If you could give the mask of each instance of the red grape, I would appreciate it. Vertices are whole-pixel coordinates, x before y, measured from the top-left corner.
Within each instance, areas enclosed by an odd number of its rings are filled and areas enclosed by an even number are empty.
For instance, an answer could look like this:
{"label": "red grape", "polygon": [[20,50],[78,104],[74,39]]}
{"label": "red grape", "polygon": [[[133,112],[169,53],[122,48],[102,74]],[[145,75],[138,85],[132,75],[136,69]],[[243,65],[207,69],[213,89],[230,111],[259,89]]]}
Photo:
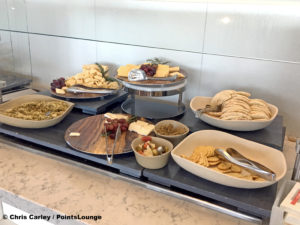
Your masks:
{"label": "red grape", "polygon": [[116,135],[113,133],[112,133],[108,136],[112,139],[114,139]]}

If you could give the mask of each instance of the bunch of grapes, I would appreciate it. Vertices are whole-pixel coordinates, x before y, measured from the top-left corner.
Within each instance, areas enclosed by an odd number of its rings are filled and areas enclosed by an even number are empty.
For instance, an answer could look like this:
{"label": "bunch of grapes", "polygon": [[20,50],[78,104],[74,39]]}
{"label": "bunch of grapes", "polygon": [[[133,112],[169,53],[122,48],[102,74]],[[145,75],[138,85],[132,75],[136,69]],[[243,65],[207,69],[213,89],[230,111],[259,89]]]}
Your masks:
{"label": "bunch of grapes", "polygon": [[105,136],[107,135],[112,139],[114,139],[116,135],[116,130],[117,132],[118,125],[120,125],[120,128],[121,132],[127,131],[128,129],[129,124],[128,123],[125,119],[113,119],[107,118],[104,124],[105,128],[106,126],[106,132],[108,133],[103,132],[102,134]]}
{"label": "bunch of grapes", "polygon": [[53,80],[51,84],[51,90],[55,91],[57,87],[58,88],[60,89],[65,86],[66,86],[65,83],[65,78],[62,77],[56,80]]}
{"label": "bunch of grapes", "polygon": [[145,64],[141,65],[140,69],[144,71],[145,71],[146,75],[149,76],[154,76],[156,72],[157,68],[158,65],[156,64]]}

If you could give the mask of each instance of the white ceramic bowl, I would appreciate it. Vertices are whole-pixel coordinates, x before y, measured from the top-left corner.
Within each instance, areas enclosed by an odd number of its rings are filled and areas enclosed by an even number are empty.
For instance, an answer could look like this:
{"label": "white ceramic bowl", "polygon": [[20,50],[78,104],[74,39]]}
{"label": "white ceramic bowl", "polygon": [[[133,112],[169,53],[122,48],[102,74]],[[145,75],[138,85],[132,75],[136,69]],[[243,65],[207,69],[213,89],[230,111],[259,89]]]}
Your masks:
{"label": "white ceramic bowl", "polygon": [[[53,126],[62,121],[68,113],[70,113],[74,105],[74,103],[69,102],[61,100],[47,96],[35,94],[31,94],[33,95],[27,95],[16,98],[4,103],[0,105],[0,122],[9,125],[22,128],[44,128],[48,127]],[[1,110],[3,112],[8,109],[10,109],[24,103],[30,102],[41,101],[52,101],[54,100],[67,103],[68,107],[65,112],[61,115],[55,118],[47,120],[42,120],[38,121],[34,120],[28,120],[10,117],[5,115],[1,114]]]}
{"label": "white ceramic bowl", "polygon": [[144,143],[141,139],[140,137],[133,140],[131,145],[135,155],[137,161],[142,167],[150,169],[159,169],[167,165],[170,155],[170,154],[173,149],[173,145],[170,141],[157,137],[150,137],[152,138],[152,142],[159,145],[168,147],[169,151],[161,155],[155,156],[144,156],[139,153],[135,150],[138,145],[142,143]]}
{"label": "white ceramic bowl", "polygon": [[[276,117],[278,113],[278,109],[277,107],[273,105],[268,103],[272,116],[269,120],[223,120],[209,115],[205,113],[200,114],[200,119],[205,122],[216,127],[229,130],[238,131],[252,131],[262,129],[270,125]],[[195,112],[198,109],[203,108],[208,104],[210,103],[211,97],[206,97],[196,96],[191,100],[190,105],[191,109]]]}
{"label": "white ceramic bowl", "polygon": [[[185,125],[184,124],[174,120],[165,120],[158,122],[155,126],[154,131],[156,135],[157,136],[163,138],[172,142],[173,146],[175,146],[181,142],[187,135],[189,132],[189,128]],[[173,128],[182,127],[187,131],[182,134],[176,135],[163,135],[161,134],[157,131],[159,127],[163,125],[168,125],[166,124],[171,124],[175,127]]]}
{"label": "white ceramic bowl", "polygon": [[[178,145],[174,149],[171,153],[172,157],[179,166],[195,175],[214,182],[228,186],[240,188],[262,188],[273,184],[283,178],[287,170],[286,160],[282,152],[276,149],[251,141],[223,132],[214,130],[204,130],[195,132],[187,137]],[[244,156],[265,166],[275,172],[276,176],[276,181],[252,181],[235,177],[221,173],[183,158],[179,155],[191,155],[195,147],[199,146],[201,145],[209,145],[221,148],[225,148],[231,147],[239,151]]]}

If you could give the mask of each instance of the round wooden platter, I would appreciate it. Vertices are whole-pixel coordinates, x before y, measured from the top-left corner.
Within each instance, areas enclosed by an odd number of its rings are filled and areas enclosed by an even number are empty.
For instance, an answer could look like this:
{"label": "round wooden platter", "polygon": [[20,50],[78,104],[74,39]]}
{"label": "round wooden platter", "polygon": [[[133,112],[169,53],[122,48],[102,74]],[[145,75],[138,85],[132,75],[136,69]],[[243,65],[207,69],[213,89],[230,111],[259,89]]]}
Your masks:
{"label": "round wooden platter", "polygon": [[66,99],[93,99],[103,97],[108,95],[109,94],[104,94],[88,93],[75,93],[77,94],[73,93],[67,92],[64,94],[59,94],[54,91],[50,89],[50,93],[55,96]]}
{"label": "round wooden platter", "polygon": [[[105,120],[104,115],[95,115],[97,116],[92,116],[78,121],[74,123],[66,130],[65,135],[65,140],[68,145],[77,150],[87,153],[101,155],[106,155],[106,144],[105,137],[101,135],[104,128],[104,122]],[[132,152],[131,143],[134,139],[141,136],[134,132],[126,131],[121,134],[118,140],[114,151],[114,155],[124,154],[127,153]],[[110,139],[108,136],[108,151],[110,155],[114,143],[114,139]],[[70,136],[70,132],[76,132],[80,133],[80,136]]]}
{"label": "round wooden platter", "polygon": [[134,81],[129,81],[127,77],[116,76],[116,78],[122,82],[125,82],[130,84],[146,86],[157,86],[157,85],[161,86],[166,85],[166,86],[175,85],[182,83],[186,78],[186,76],[184,77],[179,77],[174,81],[170,81],[156,80],[152,80]]}

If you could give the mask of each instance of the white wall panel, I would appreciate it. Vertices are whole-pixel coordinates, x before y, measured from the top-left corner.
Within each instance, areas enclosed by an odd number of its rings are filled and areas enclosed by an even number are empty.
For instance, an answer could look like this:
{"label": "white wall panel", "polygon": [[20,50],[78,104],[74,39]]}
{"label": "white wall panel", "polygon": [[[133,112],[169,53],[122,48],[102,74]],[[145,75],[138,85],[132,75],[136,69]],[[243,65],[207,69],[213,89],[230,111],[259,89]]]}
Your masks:
{"label": "white wall panel", "polygon": [[261,98],[275,105],[279,108],[279,114],[284,116],[284,121],[288,128],[289,133],[300,135],[300,119],[299,115],[300,109],[300,91],[299,87],[300,79],[300,64],[295,64],[246,59],[242,59],[231,57],[214,56],[204,55],[203,58],[203,69],[200,78],[200,84],[198,95],[208,96],[212,96],[219,91],[225,89],[232,89],[248,91],[252,93],[252,97],[257,98]]}
{"label": "white wall panel", "polygon": [[30,57],[29,42],[29,38],[28,34],[25,33],[11,32],[12,46],[13,51],[14,67],[14,72],[18,74],[26,75],[31,76],[31,66]]}
{"label": "white wall panel", "polygon": [[57,35],[62,36],[82,38],[91,39],[95,39],[95,19],[94,0],[50,0],[52,1],[44,0],[28,0],[26,1],[28,12],[28,28],[30,32],[37,33]]}
{"label": "white wall panel", "polygon": [[188,77],[188,82],[187,89],[184,95],[185,101],[187,101],[196,94],[200,84],[199,81],[201,66],[202,55],[197,53],[192,53],[182,52],[170,50],[164,50],[151,48],[131,46],[125,45],[105,43],[97,43],[97,61],[101,63],[108,64],[112,68],[110,74],[115,75],[118,67],[122,65],[131,64],[139,64],[144,62],[148,59],[152,58],[157,57],[165,59],[170,62],[170,65],[177,65],[181,67],[181,68]]}
{"label": "white wall panel", "polygon": [[8,17],[8,13],[7,4],[6,0],[0,0],[0,29],[7,29],[9,28]]}
{"label": "white wall panel", "polygon": [[96,36],[97,40],[138,45],[149,46],[182,50],[202,52],[204,30],[206,7],[206,3],[188,3],[178,2],[156,1],[117,0],[112,1],[102,0],[96,0]]}
{"label": "white wall panel", "polygon": [[215,4],[211,3],[208,4],[208,9],[204,51],[206,53],[247,57],[300,62],[300,1],[275,1],[264,3],[264,1],[252,3],[240,1],[236,3],[219,3]]}
{"label": "white wall panel", "polygon": [[24,0],[7,0],[8,13],[9,19],[9,26],[10,30],[18,31],[22,31],[27,32],[27,23],[26,8],[26,4]]}
{"label": "white wall panel", "polygon": [[66,77],[74,75],[81,71],[82,65],[87,64],[94,63],[96,60],[96,43],[94,42],[75,39],[56,37],[45,36],[39,35],[30,35],[31,56],[32,64],[32,72],[34,81],[33,86],[40,88],[48,88],[52,80],[61,77]]}
{"label": "white wall panel", "polygon": [[12,49],[11,45],[11,41],[10,32],[6,31],[0,31],[0,71],[5,71],[12,72],[14,68],[13,63]]}

